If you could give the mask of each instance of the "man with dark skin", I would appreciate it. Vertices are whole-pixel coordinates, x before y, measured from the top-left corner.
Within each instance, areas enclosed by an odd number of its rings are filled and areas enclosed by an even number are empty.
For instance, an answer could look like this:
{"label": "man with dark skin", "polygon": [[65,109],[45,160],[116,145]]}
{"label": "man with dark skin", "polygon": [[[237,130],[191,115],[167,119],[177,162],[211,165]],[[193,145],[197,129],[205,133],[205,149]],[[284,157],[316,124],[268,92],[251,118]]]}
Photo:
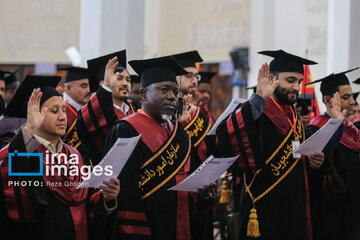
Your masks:
{"label": "man with dark skin", "polygon": [[[167,190],[187,177],[190,169],[190,160],[189,155],[191,148],[189,139],[180,123],[187,120],[190,111],[188,105],[183,109],[183,113],[178,120],[174,119],[178,104],[178,95],[179,87],[176,81],[176,76],[186,73],[171,56],[152,59],[131,61],[129,63],[132,67],[141,77],[141,85],[140,94],[142,102],[142,108],[135,113],[118,121],[112,129],[105,143],[105,152],[112,146],[119,137],[126,138],[142,135],[134,151],[126,164],[119,177],[123,187],[118,198],[118,225],[114,239],[153,239],[190,239],[189,200],[189,193],[169,191]],[[108,65],[105,78],[110,77],[115,77],[112,69],[117,65],[116,58],[110,61]],[[173,161],[163,154],[174,152]],[[188,103],[191,99],[186,96],[184,101]],[[166,158],[170,161],[162,161]]]}

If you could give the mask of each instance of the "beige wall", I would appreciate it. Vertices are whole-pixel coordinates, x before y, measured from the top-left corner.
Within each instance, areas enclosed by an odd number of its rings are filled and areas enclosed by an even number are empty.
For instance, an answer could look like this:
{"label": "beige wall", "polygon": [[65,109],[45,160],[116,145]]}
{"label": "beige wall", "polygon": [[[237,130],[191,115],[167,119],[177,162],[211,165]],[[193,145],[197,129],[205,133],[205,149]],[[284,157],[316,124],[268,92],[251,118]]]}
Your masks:
{"label": "beige wall", "polygon": [[64,52],[67,47],[79,45],[80,7],[80,0],[1,0],[0,29],[0,64],[9,64],[13,63],[20,64],[42,62],[69,63],[69,62]]}
{"label": "beige wall", "polygon": [[155,55],[159,56],[169,54],[195,49],[199,50],[202,57],[207,61],[218,61],[229,60],[229,51],[235,46],[249,47],[250,35],[250,0],[180,0],[147,0],[147,14],[146,18],[147,34],[145,43],[148,57]]}

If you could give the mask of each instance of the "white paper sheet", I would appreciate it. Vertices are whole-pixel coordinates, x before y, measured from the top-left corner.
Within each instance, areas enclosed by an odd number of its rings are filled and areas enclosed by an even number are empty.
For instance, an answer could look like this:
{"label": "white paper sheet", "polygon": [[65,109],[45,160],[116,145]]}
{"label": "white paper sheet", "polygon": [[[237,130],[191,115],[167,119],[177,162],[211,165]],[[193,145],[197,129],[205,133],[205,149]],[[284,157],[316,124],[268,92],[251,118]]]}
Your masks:
{"label": "white paper sheet", "polygon": [[215,158],[211,155],[203,164],[198,167],[194,172],[181,182],[168,190],[180,191],[197,192],[197,188],[202,188],[206,185],[213,183],[231,166],[238,157],[239,156],[227,158]]}
{"label": "white paper sheet", "polygon": [[230,103],[223,113],[221,114],[217,120],[214,125],[210,130],[207,135],[214,135],[216,134],[216,130],[219,125],[223,120],[224,119],[233,112],[240,103],[244,103],[246,100],[247,99],[235,98],[230,102]]}
{"label": "white paper sheet", "polygon": [[104,172],[100,175],[96,176],[93,169],[89,179],[83,181],[77,188],[84,188],[97,187],[97,188],[101,185],[103,185],[103,181],[107,181],[111,178],[117,178],[127,161],[131,155],[139,140],[141,135],[135,137],[129,138],[118,138],[114,145],[108,152],[102,160],[97,166],[101,166],[103,170],[107,166],[112,166],[113,173],[110,175],[105,175]]}
{"label": "white paper sheet", "polygon": [[330,120],[325,124],[309,138],[299,146],[301,147],[294,152],[296,153],[300,153],[300,154],[308,156],[313,154],[317,152],[321,152],[342,123],[344,119],[336,119],[330,118]]}

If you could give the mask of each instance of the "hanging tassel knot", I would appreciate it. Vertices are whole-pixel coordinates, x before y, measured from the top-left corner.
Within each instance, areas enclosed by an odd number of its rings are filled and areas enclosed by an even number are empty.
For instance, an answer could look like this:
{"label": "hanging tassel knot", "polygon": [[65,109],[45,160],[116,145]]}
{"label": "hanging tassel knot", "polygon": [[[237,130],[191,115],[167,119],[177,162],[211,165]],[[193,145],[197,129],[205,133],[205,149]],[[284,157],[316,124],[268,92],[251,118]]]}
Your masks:
{"label": "hanging tassel knot", "polygon": [[227,183],[225,179],[222,183],[222,187],[221,196],[219,201],[221,204],[225,203],[229,203],[231,198],[232,192],[231,190],[228,190]]}
{"label": "hanging tassel knot", "polygon": [[247,236],[250,237],[256,238],[261,236],[260,232],[259,231],[259,223],[257,219],[258,218],[257,213],[257,211],[254,206],[250,211],[249,220],[247,228]]}

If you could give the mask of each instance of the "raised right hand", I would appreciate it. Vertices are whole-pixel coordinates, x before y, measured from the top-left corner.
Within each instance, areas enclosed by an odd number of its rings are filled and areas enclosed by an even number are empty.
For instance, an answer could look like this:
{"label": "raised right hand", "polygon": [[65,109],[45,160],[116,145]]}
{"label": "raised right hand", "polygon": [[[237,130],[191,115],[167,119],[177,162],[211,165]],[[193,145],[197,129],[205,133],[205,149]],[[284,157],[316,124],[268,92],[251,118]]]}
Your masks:
{"label": "raised right hand", "polygon": [[330,100],[330,104],[328,107],[327,113],[328,113],[330,117],[336,119],[340,119],[345,117],[347,111],[345,110],[341,111],[341,104],[340,95],[337,91]]}
{"label": "raised right hand", "polygon": [[118,63],[117,59],[119,58],[115,57],[111,59],[110,59],[107,64],[105,69],[104,82],[103,84],[108,87],[111,88],[113,88],[112,87],[120,74],[121,73],[117,72],[115,74],[115,69],[119,63]]}
{"label": "raised right hand", "polygon": [[257,87],[256,94],[257,94],[266,100],[268,98],[272,96],[274,91],[279,84],[279,80],[271,81],[269,77],[269,65],[266,63],[264,63],[260,69],[259,69],[257,81]]}
{"label": "raised right hand", "polygon": [[45,107],[40,111],[40,100],[42,96],[42,93],[39,87],[38,89],[34,89],[29,99],[27,109],[27,122],[25,127],[23,128],[31,135],[33,135],[35,130],[39,128],[42,124],[45,118],[45,115],[49,108]]}

